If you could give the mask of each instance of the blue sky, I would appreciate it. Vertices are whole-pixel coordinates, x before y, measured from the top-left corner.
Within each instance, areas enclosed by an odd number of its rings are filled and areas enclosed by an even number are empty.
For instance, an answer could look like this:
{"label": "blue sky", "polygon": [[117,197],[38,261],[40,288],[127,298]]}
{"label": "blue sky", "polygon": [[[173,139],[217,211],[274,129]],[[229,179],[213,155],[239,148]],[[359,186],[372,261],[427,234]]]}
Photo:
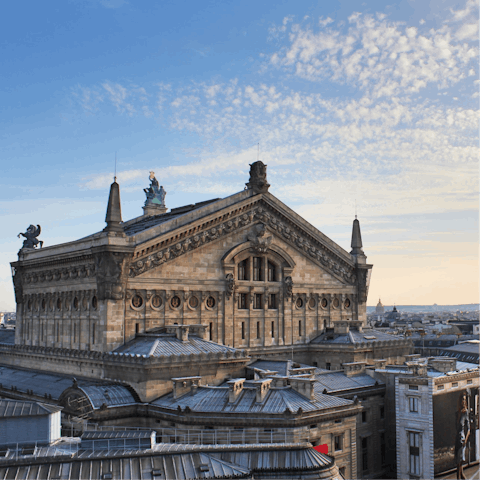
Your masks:
{"label": "blue sky", "polygon": [[385,304],[478,303],[478,8],[475,1],[341,1],[319,2],[187,1],[63,0],[46,2],[10,2],[2,6],[0,18],[1,100],[0,129],[0,209],[3,226],[0,232],[0,311],[15,308],[9,263],[23,243],[15,236],[30,224],[41,224],[45,246],[72,240],[103,229],[108,188],[113,176],[115,151],[124,220],[141,214],[150,169],[166,189],[169,208],[239,192],[248,179],[248,164],[256,160],[260,142],[260,157],[268,166],[269,190],[348,251],[356,202],[367,258],[374,266],[368,304],[375,304],[380,296]]}

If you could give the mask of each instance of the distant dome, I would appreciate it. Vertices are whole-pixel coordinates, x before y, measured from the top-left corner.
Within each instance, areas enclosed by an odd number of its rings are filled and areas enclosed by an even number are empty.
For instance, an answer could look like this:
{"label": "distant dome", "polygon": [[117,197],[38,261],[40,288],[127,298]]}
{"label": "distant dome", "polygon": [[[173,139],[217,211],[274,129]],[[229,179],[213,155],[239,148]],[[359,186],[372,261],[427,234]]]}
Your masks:
{"label": "distant dome", "polygon": [[382,305],[380,298],[379,301],[376,307],[375,312],[375,313],[379,315],[383,315],[385,312],[385,310],[383,304]]}

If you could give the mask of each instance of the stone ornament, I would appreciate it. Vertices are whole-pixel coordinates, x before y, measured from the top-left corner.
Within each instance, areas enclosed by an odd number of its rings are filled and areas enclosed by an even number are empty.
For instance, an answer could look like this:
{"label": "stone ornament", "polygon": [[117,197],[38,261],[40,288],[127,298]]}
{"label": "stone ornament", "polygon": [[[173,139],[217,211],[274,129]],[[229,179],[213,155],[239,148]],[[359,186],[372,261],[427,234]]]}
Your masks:
{"label": "stone ornament", "polygon": [[162,307],[163,303],[162,297],[158,295],[154,295],[152,298],[151,303],[152,307],[156,309],[158,309]]}
{"label": "stone ornament", "polygon": [[344,303],[344,307],[345,309],[349,309],[351,305],[350,299],[347,298]]}
{"label": "stone ornament", "polygon": [[309,309],[313,310],[316,306],[316,301],[314,297],[311,297],[308,302],[308,305]]}
{"label": "stone ornament", "polygon": [[254,226],[253,232],[249,233],[247,237],[251,243],[251,247],[254,253],[266,253],[269,247],[272,242],[273,238],[272,236],[266,237],[267,230],[265,224],[258,224]]}
{"label": "stone ornament", "polygon": [[206,306],[208,309],[212,309],[215,307],[216,301],[215,303],[215,298],[211,296],[209,296],[206,300]]}
{"label": "stone ornament", "polygon": [[93,309],[96,310],[97,310],[98,304],[97,297],[95,296],[93,296],[91,303]]}
{"label": "stone ornament", "polygon": [[291,297],[293,294],[293,281],[291,277],[290,276],[286,276],[285,278],[284,285],[285,294],[287,297]]}
{"label": "stone ornament", "polygon": [[110,252],[101,252],[95,256],[96,266],[97,291],[100,299],[122,300],[125,294],[127,254],[126,253]]}
{"label": "stone ornament", "polygon": [[323,309],[326,309],[328,306],[328,300],[325,298],[322,299],[320,304]]}
{"label": "stone ornament", "polygon": [[296,302],[295,300],[295,305],[297,309],[299,309],[303,308],[304,304],[304,302],[302,298],[301,297],[297,297]]}
{"label": "stone ornament", "polygon": [[227,298],[229,298],[234,294],[235,290],[235,282],[234,275],[230,273],[226,275],[226,292]]}
{"label": "stone ornament", "polygon": [[192,309],[196,309],[198,307],[199,303],[199,301],[197,297],[195,296],[191,296],[189,300],[189,305]]}
{"label": "stone ornament", "polygon": [[178,308],[180,306],[181,302],[180,298],[176,295],[172,297],[170,301],[170,304],[172,308]]}
{"label": "stone ornament", "polygon": [[19,233],[17,237],[20,238],[21,236],[25,237],[22,248],[37,248],[37,244],[42,248],[44,242],[35,238],[40,235],[41,231],[40,225],[35,226],[31,225],[27,228],[25,233]]}
{"label": "stone ornament", "polygon": [[333,303],[332,301],[332,305],[334,308],[338,308],[340,304],[340,302],[338,298],[334,298]]}
{"label": "stone ornament", "polygon": [[134,308],[138,309],[142,307],[143,303],[143,298],[139,295],[137,294],[133,296],[131,303]]}

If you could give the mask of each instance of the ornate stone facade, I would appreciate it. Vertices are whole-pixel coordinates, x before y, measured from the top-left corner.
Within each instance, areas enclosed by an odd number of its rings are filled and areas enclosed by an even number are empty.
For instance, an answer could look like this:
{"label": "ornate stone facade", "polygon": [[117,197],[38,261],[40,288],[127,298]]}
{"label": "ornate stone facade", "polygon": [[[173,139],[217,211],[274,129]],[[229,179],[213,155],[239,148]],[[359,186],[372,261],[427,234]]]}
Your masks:
{"label": "ornate stone facade", "polygon": [[252,165],[247,189],[227,198],[181,208],[159,215],[145,215],[121,224],[119,187],[115,181],[112,185],[104,231],[71,243],[39,249],[21,249],[18,262],[13,263],[17,310],[16,344],[77,348],[105,352],[114,350],[140,333],[175,324],[206,324],[209,339],[228,346],[255,350],[306,343],[339,321],[366,321],[366,301],[371,265],[367,265],[361,246],[358,219],[354,227],[355,246],[350,255],[269,193],[265,165],[257,161]]}

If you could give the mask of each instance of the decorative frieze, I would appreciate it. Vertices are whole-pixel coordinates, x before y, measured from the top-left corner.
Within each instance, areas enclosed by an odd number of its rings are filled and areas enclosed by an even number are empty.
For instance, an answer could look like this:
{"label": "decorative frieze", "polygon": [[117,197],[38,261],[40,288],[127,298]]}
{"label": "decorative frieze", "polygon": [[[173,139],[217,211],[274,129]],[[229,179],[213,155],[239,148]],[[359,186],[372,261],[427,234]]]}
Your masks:
{"label": "decorative frieze", "polygon": [[46,270],[29,272],[24,274],[24,284],[33,284],[71,279],[82,279],[95,276],[95,270],[96,272],[95,264],[88,264],[84,265],[76,265]]}

